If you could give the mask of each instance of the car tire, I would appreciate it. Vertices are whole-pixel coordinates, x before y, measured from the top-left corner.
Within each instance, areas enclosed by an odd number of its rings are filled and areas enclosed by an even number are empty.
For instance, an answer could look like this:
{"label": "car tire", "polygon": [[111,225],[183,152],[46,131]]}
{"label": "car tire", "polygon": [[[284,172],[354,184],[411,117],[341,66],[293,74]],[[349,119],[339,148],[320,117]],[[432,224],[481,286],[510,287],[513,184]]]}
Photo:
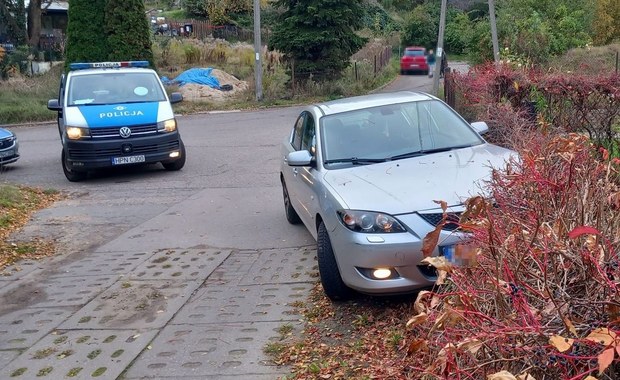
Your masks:
{"label": "car tire", "polygon": [[293,207],[290,198],[287,187],[283,178],[281,180],[282,185],[283,197],[286,218],[289,223],[295,225],[301,223],[301,220],[298,214]]}
{"label": "car tire", "polygon": [[77,171],[73,170],[69,167],[68,162],[66,155],[65,149],[63,148],[61,156],[62,165],[63,171],[67,179],[71,182],[78,182],[82,180],[86,179],[88,173],[85,171]]}
{"label": "car tire", "polygon": [[180,146],[180,153],[181,151],[180,157],[175,160],[176,161],[162,163],[163,166],[166,170],[171,171],[177,171],[183,168],[185,164],[186,160],[186,150],[183,142],[180,138],[179,140]]}
{"label": "car tire", "polygon": [[322,221],[319,226],[317,240],[317,256],[319,272],[322,285],[326,296],[333,301],[345,301],[351,298],[353,291],[345,285],[340,274],[326,226]]}

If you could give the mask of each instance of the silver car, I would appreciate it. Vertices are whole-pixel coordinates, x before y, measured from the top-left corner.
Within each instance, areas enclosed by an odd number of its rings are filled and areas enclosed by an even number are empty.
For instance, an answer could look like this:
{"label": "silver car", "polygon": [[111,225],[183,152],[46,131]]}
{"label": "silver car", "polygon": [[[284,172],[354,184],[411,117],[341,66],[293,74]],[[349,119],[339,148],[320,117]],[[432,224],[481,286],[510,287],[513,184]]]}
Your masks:
{"label": "silver car", "polygon": [[445,201],[452,221],[445,224],[440,234],[439,243],[432,255],[451,255],[456,245],[464,242],[465,235],[457,230],[458,215],[464,210],[463,200],[482,192],[484,179],[488,179],[492,167],[502,167],[515,152],[488,143],[479,135],[489,130],[485,122],[469,123],[438,98],[423,93],[400,92],[354,97],[312,105],[302,111],[282,148],[281,180],[286,217],[293,224],[302,222],[317,241],[317,256],[321,282],[327,296],[334,300],[348,299],[356,291],[368,294],[393,294],[411,292],[434,284],[437,272],[430,266],[421,264],[423,239],[442,219],[443,211],[437,201]]}

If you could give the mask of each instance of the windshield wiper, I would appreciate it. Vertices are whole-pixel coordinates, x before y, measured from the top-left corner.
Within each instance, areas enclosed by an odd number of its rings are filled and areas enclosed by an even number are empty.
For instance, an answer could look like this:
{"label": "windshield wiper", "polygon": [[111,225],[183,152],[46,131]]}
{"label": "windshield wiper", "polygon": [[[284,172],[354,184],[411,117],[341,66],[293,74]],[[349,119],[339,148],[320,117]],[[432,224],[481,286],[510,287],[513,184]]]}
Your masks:
{"label": "windshield wiper", "polygon": [[374,163],[379,163],[388,161],[388,159],[382,158],[363,158],[351,157],[353,158],[348,158],[336,159],[326,160],[324,163],[326,164],[341,163],[351,163],[354,165],[366,165]]}
{"label": "windshield wiper", "polygon": [[442,152],[465,148],[473,146],[470,143],[465,145],[455,146],[438,148],[422,150],[411,152],[406,153],[390,157],[390,160],[396,160],[415,157],[424,155],[429,154]]}

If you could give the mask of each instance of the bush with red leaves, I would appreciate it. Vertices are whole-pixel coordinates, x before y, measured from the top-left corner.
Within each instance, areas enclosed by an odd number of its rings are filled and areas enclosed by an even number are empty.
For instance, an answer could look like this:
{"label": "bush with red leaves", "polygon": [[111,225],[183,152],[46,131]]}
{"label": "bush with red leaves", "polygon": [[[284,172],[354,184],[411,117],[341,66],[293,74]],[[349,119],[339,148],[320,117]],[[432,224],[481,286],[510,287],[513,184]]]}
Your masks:
{"label": "bush with red leaves", "polygon": [[610,157],[606,151],[599,152],[583,134],[544,135],[533,131],[529,146],[520,150],[520,159],[510,163],[505,171],[495,171],[489,184],[492,190],[492,199],[473,198],[468,201],[466,210],[461,219],[461,229],[470,233],[475,250],[475,265],[455,268],[441,257],[429,258],[429,263],[437,268],[440,274],[437,288],[432,292],[421,292],[415,302],[413,315],[407,324],[410,330],[408,350],[410,364],[420,370],[420,379],[620,379],[620,198],[620,160]]}
{"label": "bush with red leaves", "polygon": [[616,74],[580,75],[574,74],[544,74],[535,70],[517,69],[511,66],[487,64],[475,68],[466,74],[454,73],[454,84],[457,102],[455,108],[470,121],[483,120],[488,122],[492,133],[489,140],[496,143],[510,145],[513,130],[538,129],[544,132],[573,132],[586,134],[597,146],[614,146],[613,141],[617,143],[620,130],[620,76]]}

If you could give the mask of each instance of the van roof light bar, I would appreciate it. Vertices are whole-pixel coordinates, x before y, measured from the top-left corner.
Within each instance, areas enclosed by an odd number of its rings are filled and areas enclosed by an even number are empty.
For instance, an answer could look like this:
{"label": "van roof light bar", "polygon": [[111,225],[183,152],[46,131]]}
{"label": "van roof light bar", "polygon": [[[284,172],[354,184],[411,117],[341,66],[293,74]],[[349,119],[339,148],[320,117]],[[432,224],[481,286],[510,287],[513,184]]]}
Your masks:
{"label": "van roof light bar", "polygon": [[116,62],[102,62],[80,63],[72,63],[68,66],[70,70],[79,70],[95,68],[112,68],[139,67],[144,68],[149,67],[149,61],[118,61]]}

